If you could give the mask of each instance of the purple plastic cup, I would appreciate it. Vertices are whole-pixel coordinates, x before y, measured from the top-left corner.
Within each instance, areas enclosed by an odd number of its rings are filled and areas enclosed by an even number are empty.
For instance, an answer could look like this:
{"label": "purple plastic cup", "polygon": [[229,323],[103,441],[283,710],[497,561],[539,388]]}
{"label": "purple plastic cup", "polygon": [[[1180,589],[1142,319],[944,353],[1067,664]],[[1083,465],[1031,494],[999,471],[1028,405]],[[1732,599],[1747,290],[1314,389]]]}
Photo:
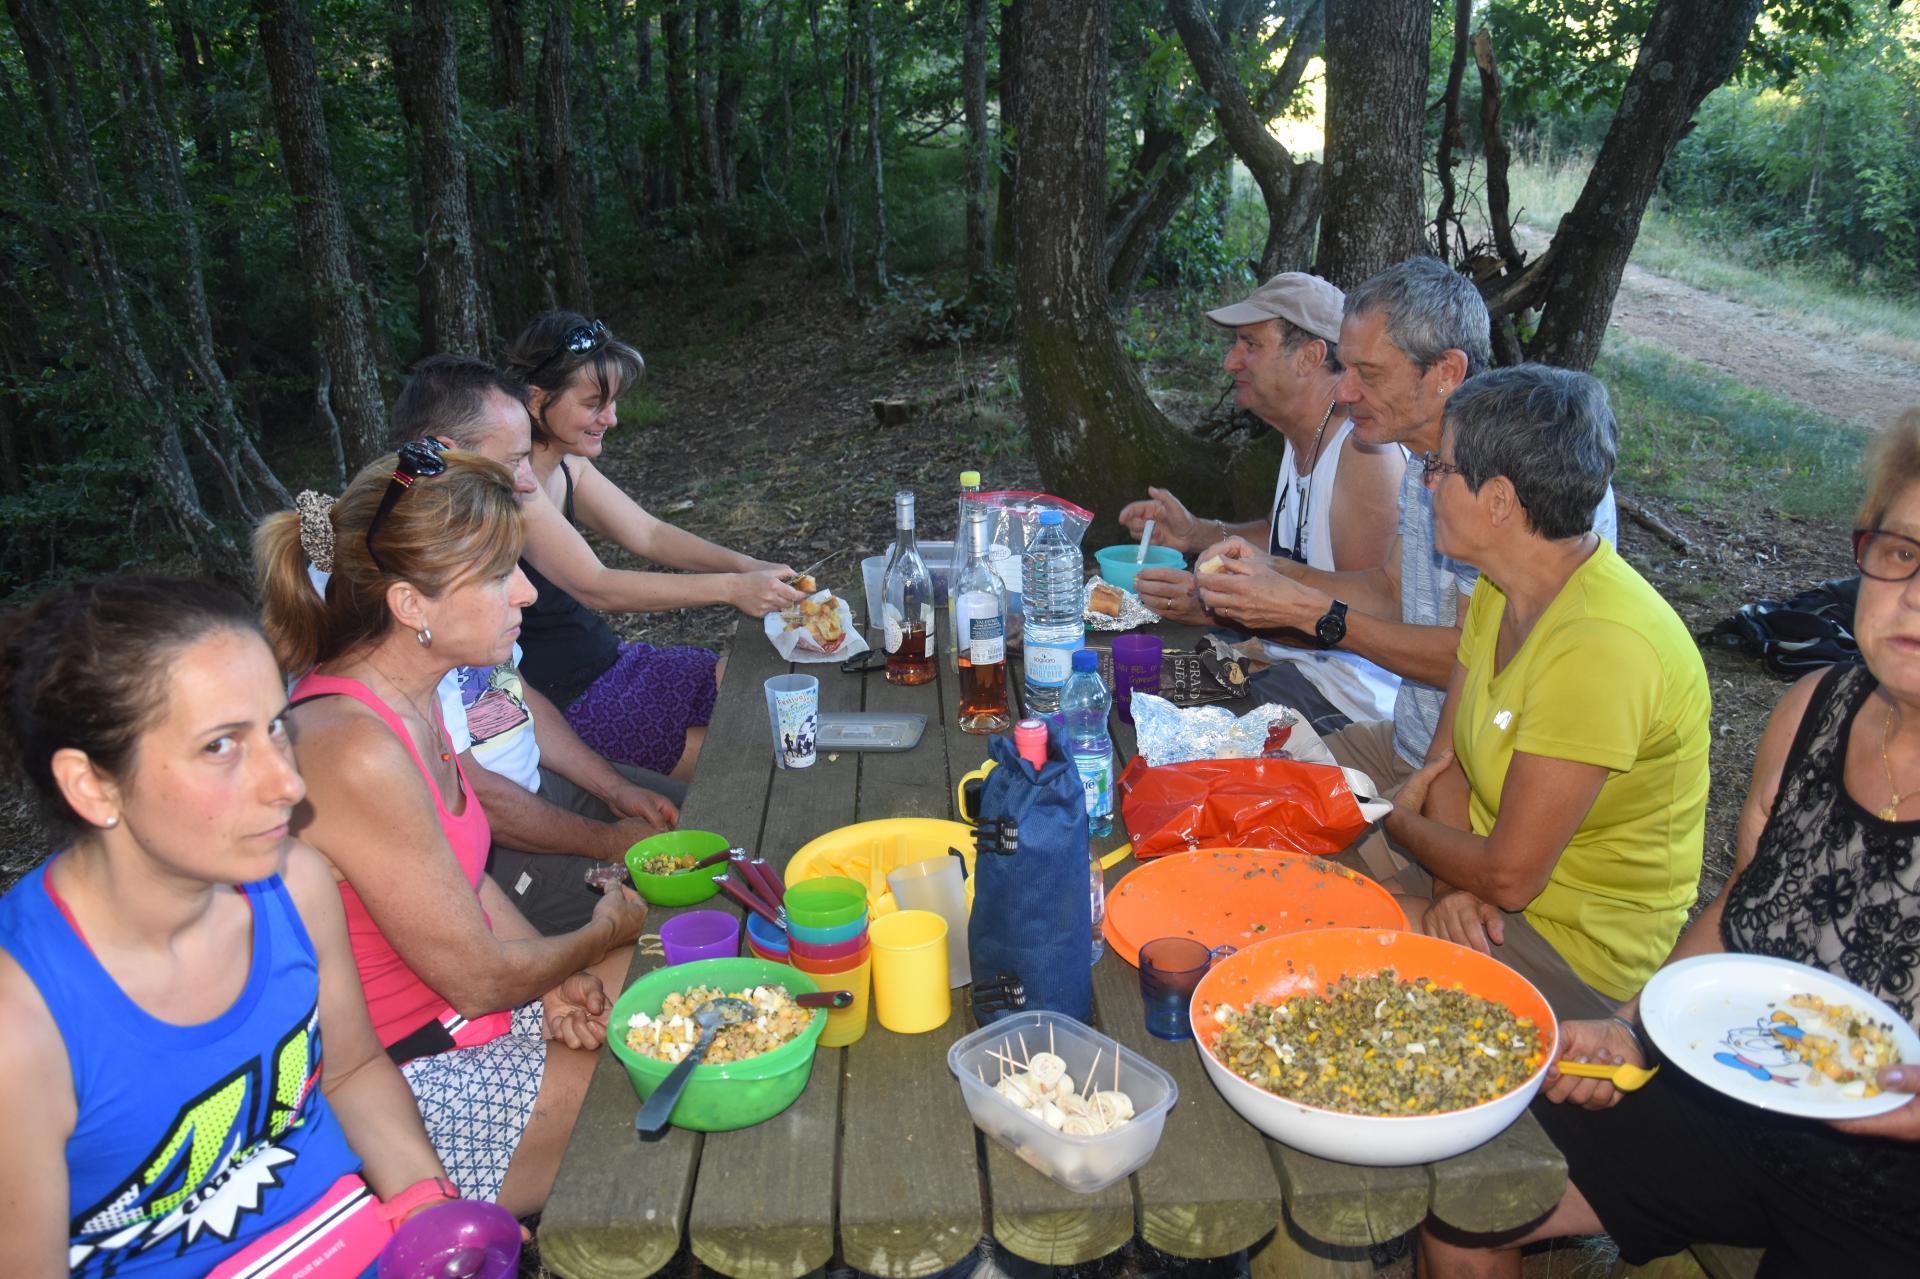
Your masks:
{"label": "purple plastic cup", "polygon": [[1132,724],[1131,697],[1135,690],[1157,695],[1160,685],[1162,643],[1159,636],[1124,634],[1114,637],[1112,649],[1116,707],[1123,722]]}
{"label": "purple plastic cup", "polygon": [[519,1224],[510,1212],[492,1203],[475,1200],[458,1200],[423,1210],[401,1224],[382,1251],[377,1262],[377,1279],[445,1279],[450,1275],[465,1279],[512,1279],[517,1274],[521,1243]]}
{"label": "purple plastic cup", "polygon": [[740,941],[740,922],[737,916],[718,911],[696,911],[675,916],[661,925],[660,934],[666,961],[669,966],[710,958],[727,958],[737,955]]}

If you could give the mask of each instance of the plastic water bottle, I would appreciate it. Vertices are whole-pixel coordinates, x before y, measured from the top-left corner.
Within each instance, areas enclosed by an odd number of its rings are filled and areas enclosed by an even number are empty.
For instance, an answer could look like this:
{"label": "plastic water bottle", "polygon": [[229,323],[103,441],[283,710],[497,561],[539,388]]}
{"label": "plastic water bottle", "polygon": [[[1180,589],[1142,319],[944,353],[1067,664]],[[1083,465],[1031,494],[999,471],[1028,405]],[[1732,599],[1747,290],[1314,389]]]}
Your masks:
{"label": "plastic water bottle", "polygon": [[1049,713],[1059,709],[1061,693],[1069,673],[1072,653],[1083,647],[1083,563],[1080,548],[1066,536],[1060,511],[1046,510],[1039,515],[1040,531],[1025,551],[1022,564],[1024,633],[1022,700],[1033,713]]}
{"label": "plastic water bottle", "polygon": [[[1061,709],[1066,721],[1069,748],[1082,780],[1091,837],[1103,837],[1111,831],[1113,818],[1112,772],[1113,756],[1107,721],[1112,700],[1098,672],[1098,654],[1084,647],[1072,655],[1072,670],[1061,695]],[[1104,951],[1101,928],[1104,917],[1104,875],[1095,845],[1089,844],[1090,901],[1093,930],[1091,962],[1097,962]]]}

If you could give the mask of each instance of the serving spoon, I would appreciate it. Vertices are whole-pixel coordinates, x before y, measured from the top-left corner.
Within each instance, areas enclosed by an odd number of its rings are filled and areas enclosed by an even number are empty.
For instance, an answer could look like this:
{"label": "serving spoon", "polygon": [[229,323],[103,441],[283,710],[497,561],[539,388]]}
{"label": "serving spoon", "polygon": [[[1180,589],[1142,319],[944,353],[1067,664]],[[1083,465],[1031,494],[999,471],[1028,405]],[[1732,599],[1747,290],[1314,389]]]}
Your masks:
{"label": "serving spoon", "polygon": [[1581,1077],[1607,1079],[1622,1092],[1636,1091],[1652,1079],[1659,1071],[1659,1067],[1646,1068],[1627,1063],[1612,1065],[1564,1060],[1555,1062],[1555,1068],[1560,1074]]}
{"label": "serving spoon", "polygon": [[664,1131],[676,1104],[690,1079],[694,1067],[700,1063],[720,1028],[751,1019],[756,1014],[753,1005],[735,997],[721,996],[703,1002],[694,1010],[693,1019],[702,1031],[693,1048],[680,1061],[636,1113],[634,1124],[636,1133],[644,1139],[654,1140]]}

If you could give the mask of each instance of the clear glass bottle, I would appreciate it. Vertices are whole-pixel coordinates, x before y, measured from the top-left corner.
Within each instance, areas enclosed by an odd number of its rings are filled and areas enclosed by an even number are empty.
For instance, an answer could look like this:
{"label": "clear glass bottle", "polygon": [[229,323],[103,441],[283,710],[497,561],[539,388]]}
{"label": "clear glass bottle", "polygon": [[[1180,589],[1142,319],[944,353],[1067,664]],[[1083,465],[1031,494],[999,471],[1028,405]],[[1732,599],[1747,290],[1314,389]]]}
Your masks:
{"label": "clear glass bottle", "polygon": [[910,490],[896,493],[896,542],[894,554],[885,571],[882,594],[886,679],[892,683],[914,685],[935,679],[935,594],[932,577],[917,547],[915,532],[915,496]]}
{"label": "clear glass bottle", "polygon": [[972,553],[970,541],[970,513],[974,505],[968,498],[981,490],[981,474],[974,469],[960,472],[957,506],[958,515],[954,533],[947,592],[948,634],[949,642],[946,655],[947,668],[951,672],[957,672],[962,641],[957,618],[958,585],[967,559]]}
{"label": "clear glass bottle", "polygon": [[965,733],[986,734],[1004,731],[1010,724],[1005,636],[1006,606],[1004,590],[988,562],[987,523],[982,512],[972,512],[962,541],[967,550],[949,594],[954,606],[955,630],[950,642],[958,664],[958,724]]}

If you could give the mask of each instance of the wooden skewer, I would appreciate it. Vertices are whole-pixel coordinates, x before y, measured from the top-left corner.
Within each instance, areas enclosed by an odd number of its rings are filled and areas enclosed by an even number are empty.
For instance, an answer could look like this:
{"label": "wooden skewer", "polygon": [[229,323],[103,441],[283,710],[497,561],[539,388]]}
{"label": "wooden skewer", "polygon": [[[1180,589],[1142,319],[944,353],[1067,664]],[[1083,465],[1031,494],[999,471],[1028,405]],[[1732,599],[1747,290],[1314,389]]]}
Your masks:
{"label": "wooden skewer", "polygon": [[1119,1060],[1117,1050],[1113,1068],[1114,1082],[1114,1091],[1119,1091]]}
{"label": "wooden skewer", "polygon": [[976,1062],[976,1074],[984,1085],[984,1075],[981,1070],[981,1068]]}
{"label": "wooden skewer", "polygon": [[1022,1049],[1023,1061],[1030,1070],[1030,1055],[1024,1041],[1024,1032],[1017,1032],[1018,1038]]}
{"label": "wooden skewer", "polygon": [[1048,1052],[1057,1054],[1055,1043],[1054,1034],[1055,1028],[1051,1021],[1048,1026],[1049,1032],[1049,1045]]}

